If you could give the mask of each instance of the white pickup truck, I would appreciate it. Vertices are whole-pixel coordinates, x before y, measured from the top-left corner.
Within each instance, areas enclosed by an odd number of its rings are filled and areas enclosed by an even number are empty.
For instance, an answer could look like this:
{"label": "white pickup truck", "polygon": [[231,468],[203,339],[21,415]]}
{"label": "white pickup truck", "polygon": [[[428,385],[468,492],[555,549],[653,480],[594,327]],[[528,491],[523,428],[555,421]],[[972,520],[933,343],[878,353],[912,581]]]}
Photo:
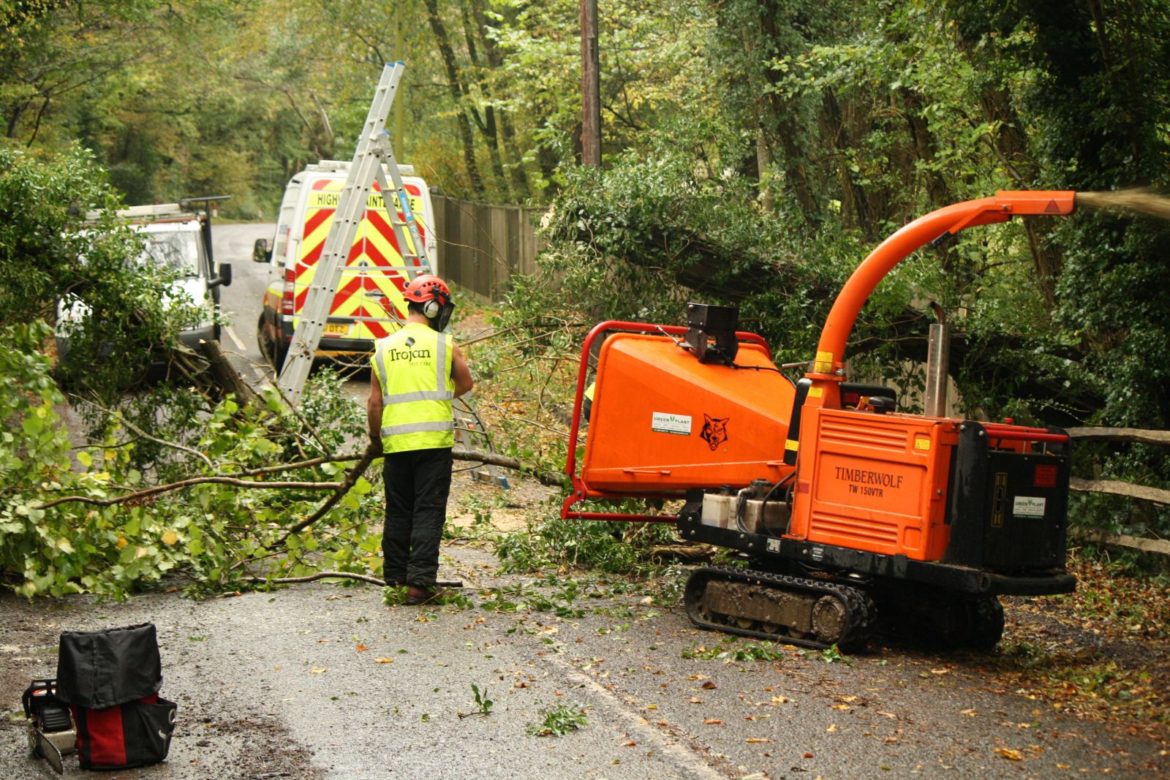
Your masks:
{"label": "white pickup truck", "polygon": [[[180,332],[181,342],[194,349],[198,349],[200,341],[220,339],[220,287],[231,285],[232,271],[230,264],[224,263],[216,266],[213,258],[211,236],[211,214],[214,203],[225,198],[219,196],[208,198],[192,198],[176,203],[133,206],[116,212],[117,219],[143,235],[145,242],[138,263],[161,266],[174,271],[176,279],[169,288],[160,292],[166,301],[186,300],[202,312],[198,321],[189,323]],[[67,354],[69,332],[89,315],[89,307],[81,300],[65,298],[58,305],[57,341],[59,354]]]}

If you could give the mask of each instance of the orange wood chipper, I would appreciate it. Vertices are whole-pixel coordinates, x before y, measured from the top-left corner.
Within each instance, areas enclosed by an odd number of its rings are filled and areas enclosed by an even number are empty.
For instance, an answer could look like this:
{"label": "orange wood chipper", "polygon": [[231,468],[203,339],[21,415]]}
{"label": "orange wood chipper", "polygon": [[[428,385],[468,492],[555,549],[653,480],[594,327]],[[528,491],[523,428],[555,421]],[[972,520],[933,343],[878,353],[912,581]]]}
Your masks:
{"label": "orange wood chipper", "polygon": [[[762,337],[739,330],[735,308],[690,304],[687,327],[612,321],[596,325],[583,344],[566,468],[574,488],[562,507],[562,517],[592,520],[664,520],[676,522],[682,538],[738,551],[748,566],[702,567],[691,573],[684,592],[688,616],[699,627],[813,647],[862,647],[875,632],[948,647],[991,648],[1002,636],[1004,620],[999,594],[1065,594],[1076,587],[1065,567],[1070,437],[1062,430],[945,417],[946,329],[932,324],[924,414],[899,413],[894,390],[847,381],[845,344],[862,307],[880,280],[913,251],[973,226],[1004,222],[1015,216],[1068,215],[1076,208],[1074,192],[1000,192],[996,196],[948,206],[915,220],[887,239],[855,270],[832,306],[808,371],[795,383],[780,371]],[[584,500],[619,500],[632,497],[682,500],[677,515],[651,516],[582,509]]]}

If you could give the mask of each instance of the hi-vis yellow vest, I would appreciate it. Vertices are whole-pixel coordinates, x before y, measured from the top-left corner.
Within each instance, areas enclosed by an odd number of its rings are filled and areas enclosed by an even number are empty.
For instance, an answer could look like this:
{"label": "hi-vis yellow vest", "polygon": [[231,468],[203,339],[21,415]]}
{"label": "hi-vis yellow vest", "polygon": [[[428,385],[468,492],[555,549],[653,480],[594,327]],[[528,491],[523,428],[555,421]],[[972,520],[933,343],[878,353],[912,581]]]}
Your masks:
{"label": "hi-vis yellow vest", "polygon": [[454,437],[452,402],[454,396],[451,376],[453,347],[452,337],[435,331],[426,324],[408,323],[395,333],[377,341],[372,365],[382,391],[383,409],[381,424],[381,436],[384,453],[453,447]]}

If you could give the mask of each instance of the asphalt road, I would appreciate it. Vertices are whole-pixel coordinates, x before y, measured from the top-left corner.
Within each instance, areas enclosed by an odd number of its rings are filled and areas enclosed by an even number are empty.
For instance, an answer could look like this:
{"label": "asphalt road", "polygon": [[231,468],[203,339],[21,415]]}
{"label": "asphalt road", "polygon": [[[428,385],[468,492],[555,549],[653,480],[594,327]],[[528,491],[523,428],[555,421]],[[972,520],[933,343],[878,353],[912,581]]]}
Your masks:
{"label": "asphalt road", "polygon": [[217,224],[213,226],[213,250],[217,264],[228,262],[232,265],[233,279],[231,285],[222,289],[221,307],[230,324],[222,330],[221,345],[239,371],[255,383],[271,380],[272,368],[261,355],[257,342],[257,323],[261,313],[263,292],[267,285],[269,264],[252,261],[252,249],[257,238],[273,239],[276,225],[269,223],[257,224]]}
{"label": "asphalt road", "polygon": [[[0,595],[0,693],[13,714],[26,681],[54,673],[58,632],[154,622],[158,628],[165,680],[161,693],[179,704],[179,724],[166,765],[106,777],[213,778],[659,778],[1152,777],[1170,773],[1170,761],[1158,746],[1117,728],[1068,718],[1042,704],[1000,689],[984,674],[978,656],[935,656],[885,648],[828,664],[821,654],[780,647],[776,660],[702,658],[701,648],[743,648],[722,635],[693,629],[678,604],[655,605],[644,595],[584,582],[574,601],[564,598],[565,584],[495,576],[495,560],[474,545],[447,543],[441,575],[463,579],[468,604],[428,608],[384,606],[375,587],[346,588],[319,583],[194,603],[175,594],[142,595],[127,603],[99,605],[87,598],[31,603]],[[13,716],[0,723],[0,778],[47,778],[47,768],[27,755],[22,727]],[[514,612],[487,609],[490,586],[540,594],[580,614],[522,607]],[[563,736],[533,736],[548,710],[557,707],[586,712],[587,724]],[[485,715],[476,704],[472,683],[493,703]],[[67,775],[81,774],[71,759]]]}

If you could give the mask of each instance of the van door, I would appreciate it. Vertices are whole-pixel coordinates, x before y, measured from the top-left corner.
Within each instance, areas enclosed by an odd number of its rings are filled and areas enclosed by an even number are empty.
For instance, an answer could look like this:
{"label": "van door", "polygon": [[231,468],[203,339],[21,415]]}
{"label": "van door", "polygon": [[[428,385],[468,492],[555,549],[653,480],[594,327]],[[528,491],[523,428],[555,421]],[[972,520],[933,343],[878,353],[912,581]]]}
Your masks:
{"label": "van door", "polygon": [[[367,200],[366,209],[341,274],[323,336],[327,339],[370,341],[387,336],[405,316],[406,306],[402,293],[409,280],[392,225],[386,216],[380,192],[375,184]],[[345,183],[341,176],[313,180],[309,187],[303,222],[304,228],[299,261],[296,270],[296,309],[298,316],[316,271]],[[404,183],[413,208],[418,208],[420,234],[425,237],[428,227],[421,219],[425,206],[421,198],[423,191],[418,185]]]}

